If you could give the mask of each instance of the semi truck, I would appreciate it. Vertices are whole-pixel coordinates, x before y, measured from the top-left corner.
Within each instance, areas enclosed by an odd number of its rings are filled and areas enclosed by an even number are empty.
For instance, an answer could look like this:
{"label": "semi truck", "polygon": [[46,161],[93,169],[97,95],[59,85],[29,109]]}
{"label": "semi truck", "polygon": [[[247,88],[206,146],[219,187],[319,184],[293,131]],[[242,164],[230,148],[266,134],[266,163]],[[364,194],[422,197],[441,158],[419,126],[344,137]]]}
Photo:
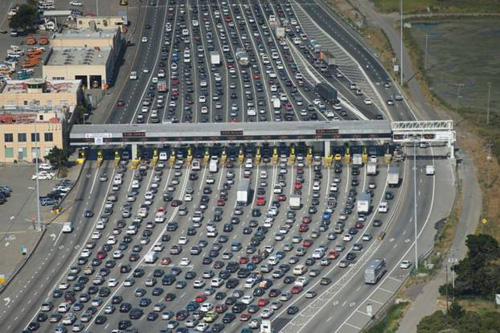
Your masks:
{"label": "semi truck", "polygon": [[357,201],[357,210],[358,214],[368,214],[370,211],[372,199],[371,195],[368,193],[362,193]]}
{"label": "semi truck", "polygon": [[301,196],[299,195],[290,195],[289,200],[289,205],[290,209],[295,210],[297,210],[301,208]]}
{"label": "semi truck", "polygon": [[324,62],[327,66],[331,67],[335,66],[335,58],[332,52],[328,51],[322,51],[321,53],[320,51],[319,59]]}
{"label": "semi truck", "polygon": [[250,187],[250,179],[246,178],[244,178],[240,183],[237,193],[237,204],[243,205],[247,206],[248,202]]}
{"label": "semi truck", "polygon": [[211,51],[210,54],[210,60],[212,65],[219,65],[221,64],[221,60],[220,53],[217,51]]}
{"label": "semi truck", "polygon": [[398,187],[400,182],[400,168],[395,166],[389,166],[388,169],[387,183],[389,187]]}
{"label": "semi truck", "polygon": [[333,104],[338,102],[337,93],[336,89],[326,83],[320,83],[316,85],[316,93],[323,99],[327,102]]}

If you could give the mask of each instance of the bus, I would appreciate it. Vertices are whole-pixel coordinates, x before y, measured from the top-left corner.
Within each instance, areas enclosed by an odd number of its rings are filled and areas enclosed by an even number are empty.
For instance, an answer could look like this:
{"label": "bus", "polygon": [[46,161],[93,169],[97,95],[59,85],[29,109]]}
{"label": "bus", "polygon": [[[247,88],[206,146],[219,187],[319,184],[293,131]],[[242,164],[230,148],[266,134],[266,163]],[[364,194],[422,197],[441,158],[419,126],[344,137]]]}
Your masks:
{"label": "bus", "polygon": [[370,262],[370,263],[365,269],[364,276],[365,284],[376,284],[385,273],[386,271],[386,263],[384,259],[375,259]]}

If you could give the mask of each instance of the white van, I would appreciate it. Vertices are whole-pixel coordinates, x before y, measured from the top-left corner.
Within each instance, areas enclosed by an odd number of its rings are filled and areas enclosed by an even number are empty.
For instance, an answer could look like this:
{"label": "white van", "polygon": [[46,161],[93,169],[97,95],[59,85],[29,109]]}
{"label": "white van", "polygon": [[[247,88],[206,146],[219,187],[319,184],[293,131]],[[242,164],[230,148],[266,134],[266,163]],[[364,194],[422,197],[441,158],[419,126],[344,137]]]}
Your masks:
{"label": "white van", "polygon": [[132,71],[130,74],[129,79],[132,80],[137,80],[138,76],[137,77],[137,73],[136,71]]}
{"label": "white van", "polygon": [[378,208],[378,212],[381,213],[387,213],[388,211],[388,207],[389,207],[387,202],[381,202]]}
{"label": "white van", "polygon": [[427,165],[426,168],[426,175],[430,175],[431,176],[435,174],[435,166],[433,165]]}
{"label": "white van", "polygon": [[116,174],[113,180],[113,184],[116,185],[122,185],[123,181],[123,179],[122,174]]}
{"label": "white van", "polygon": [[159,156],[159,160],[162,161],[166,161],[168,158],[168,156],[166,152],[160,152]]}
{"label": "white van", "polygon": [[308,267],[302,264],[299,264],[294,267],[293,272],[294,275],[302,275],[306,273],[308,269],[306,268]]}
{"label": "white van", "polygon": [[158,256],[156,252],[150,251],[152,252],[147,253],[144,258],[146,263],[154,263],[158,258]]}
{"label": "white van", "polygon": [[71,233],[73,230],[73,226],[72,222],[64,222],[62,230],[63,233]]}

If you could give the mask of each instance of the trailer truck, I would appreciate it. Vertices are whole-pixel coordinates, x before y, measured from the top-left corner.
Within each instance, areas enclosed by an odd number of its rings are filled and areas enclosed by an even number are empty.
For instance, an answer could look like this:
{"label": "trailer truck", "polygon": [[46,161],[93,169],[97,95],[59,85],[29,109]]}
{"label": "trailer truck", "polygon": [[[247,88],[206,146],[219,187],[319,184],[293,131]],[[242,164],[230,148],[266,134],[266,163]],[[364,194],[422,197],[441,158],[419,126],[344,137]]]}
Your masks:
{"label": "trailer truck", "polygon": [[338,102],[337,93],[336,89],[326,83],[320,83],[316,85],[316,93],[323,99],[327,102],[333,104]]}
{"label": "trailer truck", "polygon": [[240,183],[237,193],[237,204],[244,205],[246,206],[248,203],[250,188],[250,179],[246,178],[244,178]]}
{"label": "trailer truck", "polygon": [[389,166],[388,169],[387,183],[389,187],[398,187],[400,182],[400,168],[395,166]]}
{"label": "trailer truck", "polygon": [[368,193],[362,193],[357,201],[357,210],[358,214],[369,214],[371,207],[372,198],[370,194]]}

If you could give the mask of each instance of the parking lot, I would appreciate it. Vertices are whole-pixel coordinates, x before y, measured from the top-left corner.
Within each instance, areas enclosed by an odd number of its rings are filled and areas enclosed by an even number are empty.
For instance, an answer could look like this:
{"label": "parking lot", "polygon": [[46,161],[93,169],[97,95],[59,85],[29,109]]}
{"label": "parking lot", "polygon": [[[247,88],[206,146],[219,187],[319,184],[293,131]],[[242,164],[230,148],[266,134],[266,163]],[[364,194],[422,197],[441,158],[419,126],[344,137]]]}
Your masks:
{"label": "parking lot", "polygon": [[[100,210],[89,209],[80,213],[95,226],[82,252],[62,280],[57,282],[48,306],[39,315],[40,324],[33,322],[32,326],[52,331],[58,324],[71,330],[108,331],[137,326],[140,320],[140,329],[167,332],[193,327],[200,331],[236,331],[259,327],[262,318],[290,318],[318,294],[342,276],[345,268],[354,263],[365,247],[374,242],[384,224],[386,214],[377,212],[378,203],[387,199],[389,206],[398,189],[390,189],[391,195],[386,194],[387,166],[378,157],[378,176],[367,176],[366,168],[343,165],[341,161],[332,167],[323,167],[319,156],[310,160],[299,152],[295,161],[284,153],[273,165],[269,153],[263,152],[262,163],[255,163],[254,155],[248,155],[239,166],[236,155],[230,155],[225,165],[216,155],[206,164],[200,154],[187,166],[188,159],[179,150],[175,163],[170,167],[167,154],[160,153],[162,161],[155,167],[143,162],[136,171],[126,167],[124,161],[121,168],[100,168],[98,186],[104,188],[108,195]],[[356,214],[356,199],[367,190],[373,198],[373,211],[365,216]],[[290,199],[300,198],[300,209],[289,209],[297,204]]]}

